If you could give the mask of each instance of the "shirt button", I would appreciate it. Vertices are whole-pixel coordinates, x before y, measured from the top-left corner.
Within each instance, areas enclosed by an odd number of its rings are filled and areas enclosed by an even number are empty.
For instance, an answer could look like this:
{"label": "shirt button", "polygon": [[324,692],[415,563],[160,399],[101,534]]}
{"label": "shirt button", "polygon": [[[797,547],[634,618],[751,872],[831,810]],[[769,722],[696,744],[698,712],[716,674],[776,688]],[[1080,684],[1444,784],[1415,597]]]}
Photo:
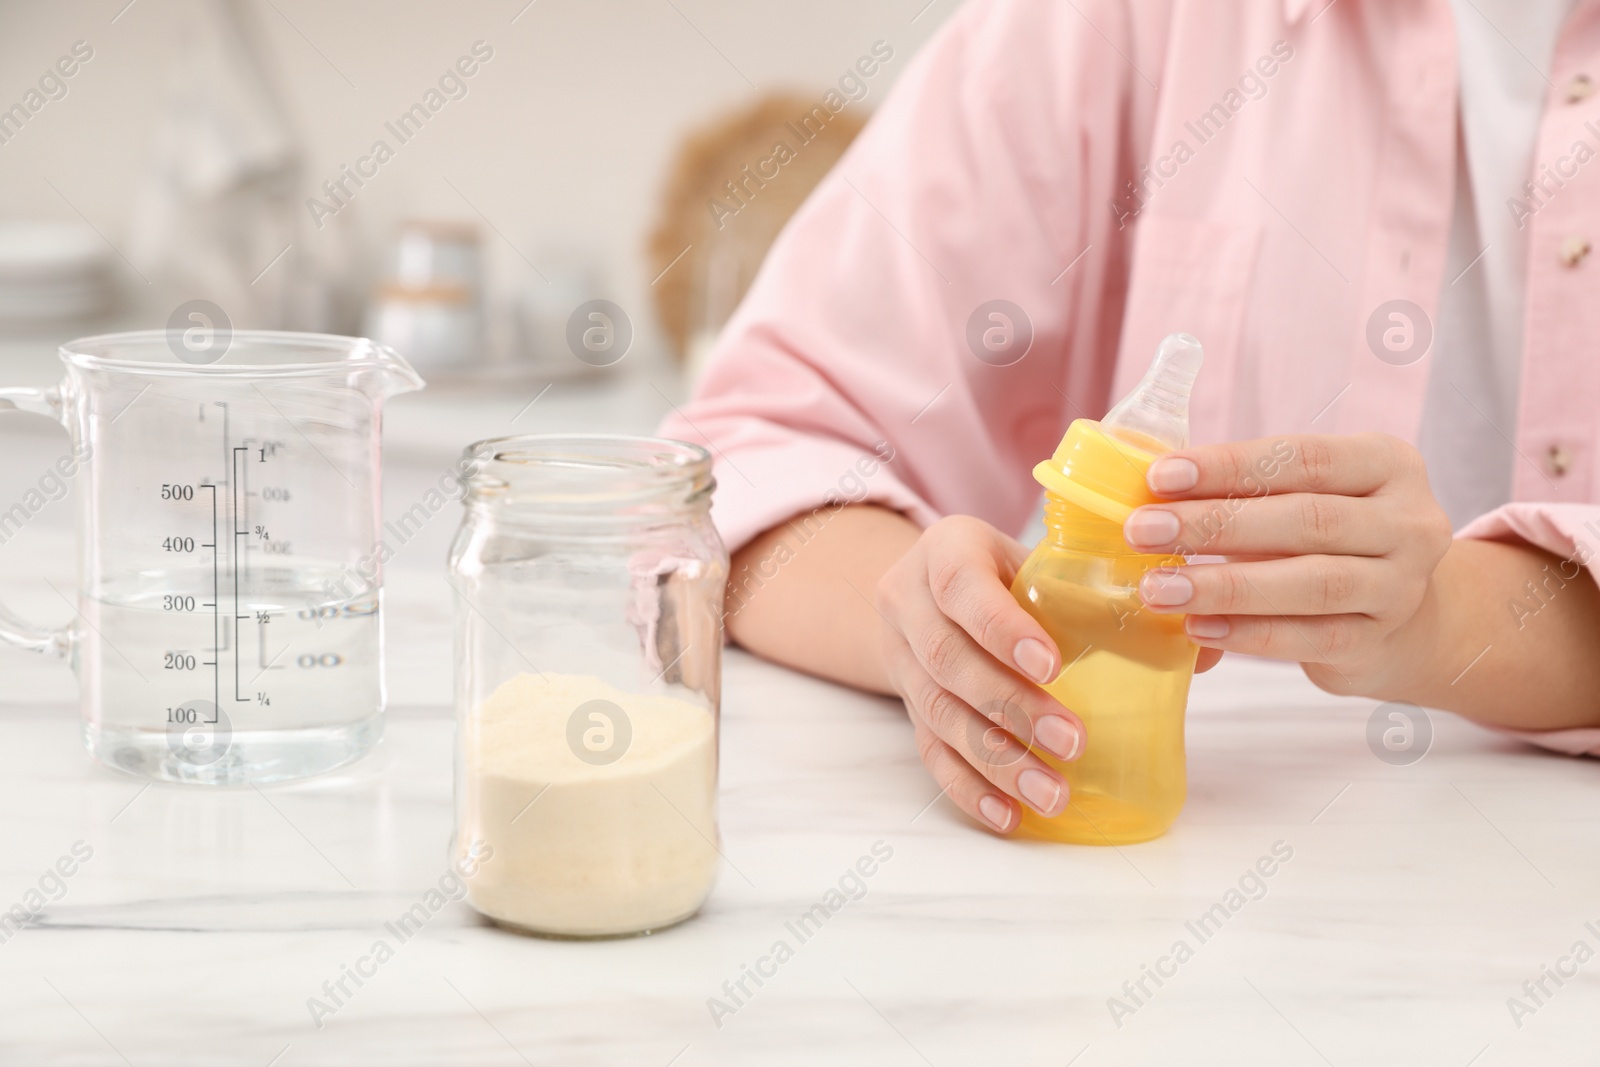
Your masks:
{"label": "shirt button", "polygon": [[1591,243],[1587,238],[1576,235],[1566,237],[1562,242],[1559,253],[1562,264],[1570,268],[1575,267],[1584,259],[1591,250]]}
{"label": "shirt button", "polygon": [[1571,455],[1562,447],[1558,443],[1550,446],[1547,456],[1548,466],[1551,473],[1558,477],[1564,476],[1570,469],[1572,460]]}
{"label": "shirt button", "polygon": [[1569,103],[1577,103],[1587,98],[1594,92],[1595,84],[1588,74],[1580,73],[1568,80],[1565,87],[1566,98]]}

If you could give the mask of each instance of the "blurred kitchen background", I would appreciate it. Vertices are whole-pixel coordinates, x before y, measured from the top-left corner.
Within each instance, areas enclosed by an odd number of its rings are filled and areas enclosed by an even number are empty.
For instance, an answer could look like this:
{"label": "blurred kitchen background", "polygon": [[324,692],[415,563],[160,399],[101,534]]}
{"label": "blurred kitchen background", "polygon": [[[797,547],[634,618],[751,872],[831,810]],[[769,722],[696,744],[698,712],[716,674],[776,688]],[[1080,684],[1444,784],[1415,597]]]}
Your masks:
{"label": "blurred kitchen background", "polygon": [[[602,411],[607,390],[638,397],[615,428],[643,431],[685,390],[686,374],[738,300],[777,229],[836,158],[955,0],[454,0],[448,3],[302,0],[9,0],[0,17],[0,385],[53,381],[55,344],[81,334],[128,328],[287,328],[378,335],[403,351],[430,381],[436,404],[532,397],[539,389],[585,395]],[[745,178],[744,166],[779,175],[761,188]],[[792,160],[771,159],[778,139],[798,148]],[[744,202],[730,197],[727,182],[743,183]],[[517,431],[547,428],[518,418]]]}

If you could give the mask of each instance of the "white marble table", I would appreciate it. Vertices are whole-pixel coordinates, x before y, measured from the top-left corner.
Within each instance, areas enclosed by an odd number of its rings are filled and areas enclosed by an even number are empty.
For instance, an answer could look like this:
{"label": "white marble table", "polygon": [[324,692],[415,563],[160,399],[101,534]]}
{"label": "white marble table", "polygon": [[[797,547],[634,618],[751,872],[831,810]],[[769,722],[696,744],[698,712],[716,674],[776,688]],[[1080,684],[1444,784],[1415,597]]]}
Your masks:
{"label": "white marble table", "polygon": [[[441,558],[455,515],[436,518],[393,564],[388,583],[391,725],[379,752],[342,773],[290,786],[224,791],[145,784],[90,765],[78,742],[74,681],[65,666],[0,648],[0,910],[11,906],[78,841],[94,851],[32,925],[0,946],[0,1064],[37,1064],[708,1064],[1443,1064],[1595,1063],[1600,1054],[1600,958],[1589,962],[1517,1026],[1506,1004],[1581,941],[1600,950],[1600,763],[1551,757],[1437,713],[1432,751],[1410,767],[1381,762],[1365,741],[1372,703],[1319,694],[1292,668],[1236,661],[1196,681],[1190,720],[1191,801],[1172,833],[1148,845],[1102,850],[993,839],[938,799],[896,706],[729,653],[720,800],[725,868],[707,908],[690,923],[648,938],[600,943],[532,941],[482,924],[461,904],[444,910],[318,1029],[306,1006],[443,872],[450,819],[450,614]],[[506,395],[490,403],[438,400],[394,412],[387,509],[402,511],[469,436],[500,431],[526,398]],[[0,590],[10,603],[58,620],[69,611],[44,582],[70,587],[70,505],[54,505],[0,552]],[[640,382],[612,397],[573,387],[521,416],[515,429],[641,424],[667,403]],[[786,929],[878,841],[894,852],[866,888],[802,945]],[[0,421],[0,502],[59,452],[63,438]],[[707,1005],[782,938],[797,950],[719,1027]],[[1273,847],[1293,856],[1248,888],[1259,900],[1228,895]],[[1239,905],[1197,935],[1204,912]],[[1180,939],[1193,951],[1179,965],[1169,956]]]}

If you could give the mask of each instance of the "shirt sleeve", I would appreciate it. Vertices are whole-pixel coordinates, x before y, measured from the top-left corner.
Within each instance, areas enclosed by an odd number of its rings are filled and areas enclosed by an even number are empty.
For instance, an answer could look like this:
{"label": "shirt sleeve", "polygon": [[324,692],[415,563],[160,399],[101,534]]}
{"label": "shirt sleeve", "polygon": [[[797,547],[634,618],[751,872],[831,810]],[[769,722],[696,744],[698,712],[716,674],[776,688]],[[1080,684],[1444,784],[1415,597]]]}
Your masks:
{"label": "shirt sleeve", "polygon": [[882,503],[925,525],[951,512],[976,515],[1011,533],[1023,528],[1039,498],[1030,468],[1051,453],[1070,417],[1103,413],[1112,375],[1126,279],[1126,245],[1112,203],[1115,170],[1134,115],[1151,111],[1135,68],[1159,61],[1143,53],[1159,28],[1158,3],[1139,13],[1110,0],[973,0],[918,53],[867,128],[780,234],[740,308],[724,329],[692,399],[665,418],[663,433],[710,447],[718,478],[712,515],[731,550],[788,518],[838,500]]}
{"label": "shirt sleeve", "polygon": [[[1456,536],[1490,540],[1518,540],[1561,557],[1566,563],[1559,576],[1565,580],[1597,580],[1597,569],[1600,565],[1600,505],[1512,503],[1470,522]],[[1553,731],[1503,731],[1542,747],[1570,755],[1600,756],[1600,728],[1579,728]]]}

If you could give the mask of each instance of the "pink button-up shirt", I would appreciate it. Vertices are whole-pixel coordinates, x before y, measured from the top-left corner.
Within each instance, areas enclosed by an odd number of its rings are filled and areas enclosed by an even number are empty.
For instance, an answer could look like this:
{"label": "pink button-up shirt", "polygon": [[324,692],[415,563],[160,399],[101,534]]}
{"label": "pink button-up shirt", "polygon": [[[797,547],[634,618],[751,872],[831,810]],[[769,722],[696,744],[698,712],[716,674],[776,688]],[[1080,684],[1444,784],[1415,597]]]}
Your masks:
{"label": "pink button-up shirt", "polygon": [[[692,401],[665,422],[665,433],[711,445],[719,477],[714,516],[730,547],[830,499],[874,500],[925,524],[946,513],[970,513],[1016,533],[1033,513],[1041,491],[1029,474],[1075,416],[1098,416],[1137,380],[1164,334],[1194,333],[1207,353],[1190,414],[1196,444],[1285,433],[1381,431],[1416,440],[1431,360],[1377,347],[1394,300],[1434,317],[1443,285],[1454,192],[1458,98],[1453,15],[1447,0],[1292,0],[1228,3],[1203,0],[972,0],[920,52],[866,131],[790,222],[721,339]],[[1559,38],[1535,151],[1520,408],[1517,425],[1492,428],[1516,445],[1515,502],[1469,525],[1464,536],[1520,537],[1585,565],[1600,554],[1600,359],[1600,257],[1572,257],[1573,237],[1600,240],[1600,163],[1554,168],[1581,141],[1600,151],[1600,93],[1572,99],[1566,88],[1586,71],[1600,82],[1600,0],[1580,0]],[[1600,730],[1541,736],[1571,752],[1600,751]],[[1013,319],[1011,345],[983,346],[983,330]],[[992,300],[1022,310],[991,319]]]}

